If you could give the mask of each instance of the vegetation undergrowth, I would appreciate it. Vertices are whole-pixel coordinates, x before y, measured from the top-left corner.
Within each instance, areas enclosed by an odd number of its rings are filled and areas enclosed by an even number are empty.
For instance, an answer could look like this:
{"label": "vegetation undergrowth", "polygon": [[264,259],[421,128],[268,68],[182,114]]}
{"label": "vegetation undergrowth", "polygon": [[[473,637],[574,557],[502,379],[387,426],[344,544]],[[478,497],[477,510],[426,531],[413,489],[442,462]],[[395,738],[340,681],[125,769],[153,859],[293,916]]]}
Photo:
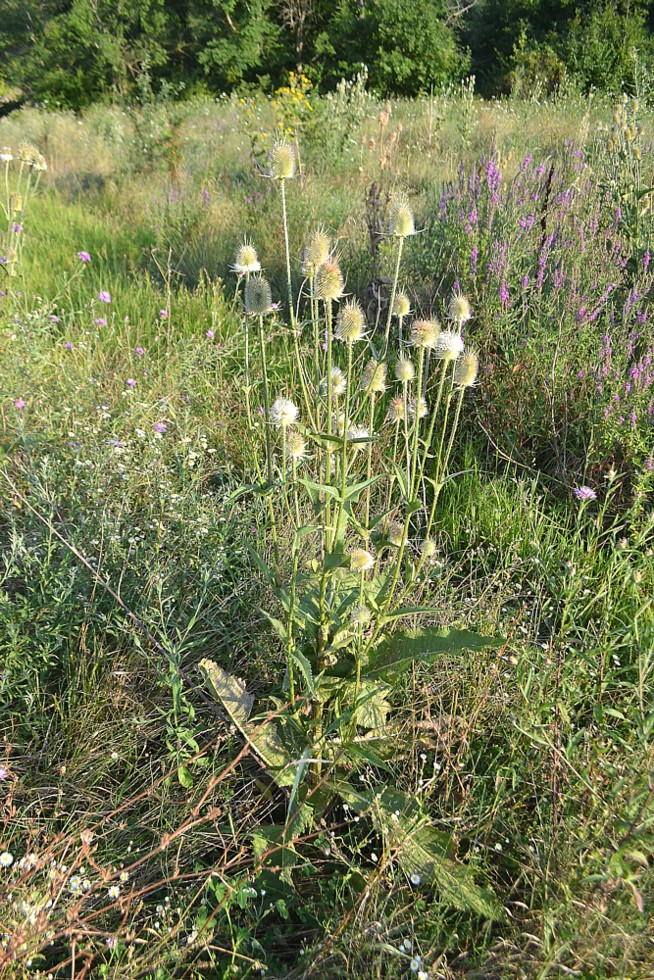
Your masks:
{"label": "vegetation undergrowth", "polygon": [[654,668],[652,473],[650,109],[640,102],[480,103],[468,88],[419,102],[379,104],[358,80],[310,110],[292,95],[147,108],[138,120],[113,109],[76,118],[27,110],[0,125],[6,199],[0,286],[1,494],[0,639],[3,757],[0,761],[0,970],[12,977],[517,977],[651,977],[652,968],[652,672]]}

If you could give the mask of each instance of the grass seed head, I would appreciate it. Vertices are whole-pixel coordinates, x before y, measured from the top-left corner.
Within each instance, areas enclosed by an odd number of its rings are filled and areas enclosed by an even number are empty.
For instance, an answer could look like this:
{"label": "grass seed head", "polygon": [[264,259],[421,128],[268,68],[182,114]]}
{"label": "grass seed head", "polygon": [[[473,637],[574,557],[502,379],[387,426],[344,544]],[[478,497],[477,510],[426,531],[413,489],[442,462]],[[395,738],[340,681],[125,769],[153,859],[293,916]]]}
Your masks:
{"label": "grass seed head", "polygon": [[360,303],[356,300],[350,300],[344,305],[339,314],[335,331],[335,337],[340,341],[351,344],[363,339],[365,335],[366,322],[364,313]]}
{"label": "grass seed head", "polygon": [[247,313],[253,315],[264,315],[270,312],[272,307],[272,298],[270,286],[267,280],[262,275],[256,275],[249,279],[245,288],[245,308]]}

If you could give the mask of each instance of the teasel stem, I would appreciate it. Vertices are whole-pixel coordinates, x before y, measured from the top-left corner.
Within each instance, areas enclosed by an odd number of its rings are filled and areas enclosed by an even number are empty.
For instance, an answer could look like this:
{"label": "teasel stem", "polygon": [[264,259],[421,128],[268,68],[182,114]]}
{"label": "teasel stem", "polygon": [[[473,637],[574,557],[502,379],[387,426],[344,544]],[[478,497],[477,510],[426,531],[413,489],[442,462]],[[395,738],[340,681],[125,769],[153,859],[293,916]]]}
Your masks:
{"label": "teasel stem", "polygon": [[[245,316],[245,386],[246,408],[248,428],[251,431],[253,427],[252,423],[250,399],[250,370],[249,357],[250,335],[249,328],[250,316],[246,309]],[[245,276],[246,287],[249,280],[250,273],[246,271]]]}
{"label": "teasel stem", "polygon": [[347,365],[345,399],[344,410],[344,419],[343,436],[341,450],[340,489],[340,501],[338,505],[338,515],[335,520],[332,538],[332,551],[336,543],[336,537],[342,514],[345,505],[344,502],[347,480],[347,473],[348,469],[347,458],[347,448],[349,421],[351,380],[352,370],[352,343],[347,343]]}
{"label": "teasel stem", "polygon": [[293,711],[295,714],[295,687],[294,670],[292,658],[292,652],[294,644],[293,630],[294,620],[294,611],[296,596],[296,588],[299,559],[299,549],[296,538],[293,555],[293,566],[292,571],[289,604],[287,636],[287,666],[289,683],[290,699],[293,706]]}
{"label": "teasel stem", "polygon": [[[369,428],[369,434],[370,440],[368,444],[366,476],[366,480],[370,480],[372,473],[372,458],[374,423],[375,408],[376,392],[369,393],[370,403]],[[372,487],[368,486],[366,489],[366,507],[365,511],[366,517],[365,524],[366,532],[369,533],[371,495]]]}
{"label": "teasel stem", "polygon": [[[332,356],[332,299],[324,300],[327,334],[327,435],[332,436],[333,407],[332,405],[333,397]],[[328,537],[328,529],[331,525],[331,504],[330,497],[328,494],[325,503],[325,543],[328,553],[331,549]],[[328,439],[328,446],[325,459],[325,484],[329,486],[331,478],[331,443]]]}
{"label": "teasel stem", "polygon": [[292,289],[289,242],[288,233],[287,214],[285,188],[285,179],[280,179],[283,221],[287,282],[288,300],[291,325],[295,329],[295,316]]}
{"label": "teasel stem", "polygon": [[263,380],[264,384],[263,388],[264,410],[264,427],[266,443],[266,461],[268,482],[272,485],[273,481],[272,460],[272,452],[270,430],[269,407],[269,385],[267,367],[266,346],[264,328],[264,320],[263,315],[259,315],[259,336],[261,349],[262,369]]}
{"label": "teasel stem", "polygon": [[404,348],[403,335],[403,324],[404,316],[400,315],[398,318],[398,346],[399,356],[402,357]]}
{"label": "teasel stem", "polygon": [[389,345],[390,329],[396,292],[404,240],[403,236],[398,238],[397,248],[395,269],[390,298],[387,315],[385,333],[385,337],[384,358],[387,354]]}
{"label": "teasel stem", "polygon": [[[362,639],[363,625],[357,622],[357,639],[355,655],[356,663],[356,669],[354,699],[354,703],[351,730],[352,737],[356,736],[357,717],[358,709],[358,699],[360,694],[361,684],[362,652]],[[363,607],[365,571],[360,572],[359,595],[359,607]]]}
{"label": "teasel stem", "polygon": [[409,500],[413,504],[417,488],[417,469],[420,420],[419,415],[420,402],[422,397],[423,371],[425,355],[425,348],[420,346],[419,350],[417,374],[417,383],[415,403],[416,407],[414,421],[413,446],[411,456],[411,477],[409,485]]}
{"label": "teasel stem", "polygon": [[446,373],[446,363],[443,361],[436,401],[433,409],[429,431],[425,446],[425,449],[422,457],[419,483],[423,481],[426,465],[427,457],[432,443],[433,435],[442,397],[443,390]]}
{"label": "teasel stem", "polygon": [[297,462],[294,456],[291,463],[292,471],[294,505],[296,524],[297,528],[301,527],[301,522],[299,504],[299,500],[297,486]]}
{"label": "teasel stem", "polygon": [[433,499],[425,537],[429,537],[435,516],[436,507],[440,492],[443,486],[443,479],[448,467],[455,436],[458,426],[465,389],[462,385],[460,389],[449,439],[442,465],[437,472],[434,490],[434,495]]}

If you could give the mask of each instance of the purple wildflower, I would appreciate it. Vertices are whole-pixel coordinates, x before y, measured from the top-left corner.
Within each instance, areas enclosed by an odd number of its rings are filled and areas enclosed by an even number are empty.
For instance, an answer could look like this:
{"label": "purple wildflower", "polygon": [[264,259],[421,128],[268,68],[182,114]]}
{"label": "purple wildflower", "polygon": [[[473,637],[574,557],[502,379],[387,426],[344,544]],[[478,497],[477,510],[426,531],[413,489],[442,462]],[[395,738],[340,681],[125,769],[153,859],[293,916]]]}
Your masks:
{"label": "purple wildflower", "polygon": [[94,322],[100,326],[105,326],[108,324],[107,323],[106,319],[102,318],[96,318]]}
{"label": "purple wildflower", "polygon": [[144,348],[140,347],[136,347],[135,349],[135,353],[140,357],[144,356],[145,352]]}
{"label": "purple wildflower", "polygon": [[109,303],[111,302],[111,297],[109,292],[103,290],[98,293],[98,297],[102,302]]}
{"label": "purple wildflower", "polygon": [[23,411],[25,407],[26,403],[22,398],[16,398],[13,403],[15,408],[19,411]]}
{"label": "purple wildflower", "polygon": [[64,345],[65,349],[70,350],[74,349],[74,345],[70,342],[66,342]]}
{"label": "purple wildflower", "polygon": [[47,317],[51,320],[51,321],[56,323],[60,322],[60,318],[57,316],[53,314],[52,314]]}
{"label": "purple wildflower", "polygon": [[573,489],[573,494],[579,501],[588,501],[597,499],[597,493],[591,488],[584,485]]}
{"label": "purple wildflower", "polygon": [[206,337],[211,340],[213,340],[215,336],[215,332],[211,330],[207,330],[206,333]]}
{"label": "purple wildflower", "polygon": [[168,317],[168,312],[166,309],[163,309],[159,310],[159,316],[163,319],[167,319]]}
{"label": "purple wildflower", "polygon": [[157,422],[154,426],[155,432],[162,434],[167,431],[167,425],[162,422]]}
{"label": "purple wildflower", "polygon": [[91,255],[86,251],[83,250],[76,253],[78,257],[83,263],[87,263],[91,261]]}
{"label": "purple wildflower", "polygon": [[0,766],[0,780],[6,780],[9,776],[9,771],[7,767],[5,766]]}
{"label": "purple wildflower", "polygon": [[14,223],[11,230],[15,233],[17,234],[23,231],[23,226],[17,223]]}
{"label": "purple wildflower", "polygon": [[137,384],[136,380],[131,377],[127,379],[126,383],[129,387],[134,388]]}

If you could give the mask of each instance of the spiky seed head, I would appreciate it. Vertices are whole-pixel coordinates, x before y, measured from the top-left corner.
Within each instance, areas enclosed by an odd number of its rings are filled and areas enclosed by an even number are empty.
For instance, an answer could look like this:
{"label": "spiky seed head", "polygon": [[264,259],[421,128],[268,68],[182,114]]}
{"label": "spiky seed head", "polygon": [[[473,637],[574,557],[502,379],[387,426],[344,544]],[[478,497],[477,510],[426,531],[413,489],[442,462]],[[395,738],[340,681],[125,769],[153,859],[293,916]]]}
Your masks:
{"label": "spiky seed head", "polygon": [[287,433],[286,447],[289,458],[296,462],[302,459],[306,456],[306,443],[300,432],[296,430],[292,430]]}
{"label": "spiky seed head", "polygon": [[[334,366],[331,373],[332,381],[332,394],[339,397],[345,393],[347,384],[344,372],[339,367]],[[325,376],[320,383],[320,391],[323,396],[327,396],[328,392],[328,380]]]}
{"label": "spiky seed head", "polygon": [[270,409],[270,422],[279,427],[285,427],[293,424],[297,419],[299,412],[298,408],[293,401],[283,396],[280,396],[275,399]]}
{"label": "spiky seed head", "polygon": [[452,361],[457,359],[462,353],[464,349],[464,343],[462,337],[457,333],[453,331],[441,331],[437,337],[434,350],[436,358],[446,361]]}
{"label": "spiky seed head", "polygon": [[384,362],[378,362],[371,358],[365,368],[363,374],[361,382],[361,389],[366,393],[371,395],[382,394],[386,391],[386,371],[387,367]]}
{"label": "spiky seed head", "polygon": [[316,274],[315,281],[315,293],[318,298],[324,300],[336,300],[342,296],[344,289],[344,279],[339,264],[336,259],[329,257],[319,268]]}
{"label": "spiky seed head", "polygon": [[468,349],[462,353],[457,361],[454,371],[454,383],[462,387],[470,387],[476,384],[479,368],[479,358],[477,352],[472,349]]}
{"label": "spiky seed head", "polygon": [[43,172],[47,171],[47,163],[45,158],[41,153],[36,153],[31,165],[34,170]]}
{"label": "spiky seed head", "polygon": [[12,151],[10,147],[6,146],[0,149],[0,162],[6,163],[10,162],[14,159]]}
{"label": "spiky seed head", "polygon": [[335,337],[342,342],[350,344],[355,343],[364,338],[366,329],[366,324],[365,315],[360,303],[356,300],[349,300],[344,305],[339,313],[335,330]]}
{"label": "spiky seed head", "polygon": [[375,560],[373,554],[362,548],[355,548],[350,553],[350,567],[352,571],[364,572],[374,567]]}
{"label": "spiky seed head", "polygon": [[248,239],[244,239],[243,243],[239,247],[237,251],[233,268],[239,274],[260,272],[261,267],[256,250]]}
{"label": "spiky seed head", "polygon": [[387,419],[392,423],[396,423],[405,420],[405,405],[404,398],[400,396],[391,398],[387,411]]}
{"label": "spiky seed head", "polygon": [[392,312],[395,317],[406,317],[411,311],[410,301],[408,295],[403,291],[398,291],[395,296]]}
{"label": "spiky seed head", "polygon": [[391,522],[386,529],[386,539],[393,547],[400,547],[404,537],[404,528],[402,524],[398,522]]}
{"label": "spiky seed head", "polygon": [[264,315],[270,312],[272,307],[272,298],[270,286],[267,280],[262,275],[255,275],[246,283],[245,292],[245,308],[247,313],[253,315]]}
{"label": "spiky seed head", "polygon": [[388,229],[389,236],[399,237],[403,238],[415,234],[415,230],[414,215],[407,198],[404,194],[398,194],[392,201],[389,212]]}
{"label": "spiky seed head", "polygon": [[455,293],[450,299],[449,308],[449,315],[451,319],[455,321],[458,329],[471,318],[471,310],[468,298],[459,293]]}
{"label": "spiky seed head", "polygon": [[296,164],[294,149],[285,139],[279,139],[273,143],[268,154],[268,176],[274,179],[283,180],[293,178],[295,174]]}
{"label": "spiky seed head", "polygon": [[330,257],[331,242],[329,237],[322,228],[318,228],[310,233],[302,252],[302,268],[305,275],[313,276],[321,265]]}
{"label": "spiky seed head", "polygon": [[361,605],[357,605],[353,610],[351,614],[351,623],[354,625],[367,625],[371,620],[372,616],[370,610],[365,606]]}
{"label": "spiky seed head", "polygon": [[437,549],[435,541],[431,538],[427,538],[422,542],[420,550],[422,556],[425,561],[430,560],[436,555]]}
{"label": "spiky seed head", "polygon": [[415,376],[415,369],[412,361],[408,358],[401,357],[396,361],[395,368],[395,372],[397,380],[404,383],[407,383],[413,380]]}
{"label": "spiky seed head", "polygon": [[[417,412],[419,420],[423,418],[428,414],[428,407],[425,399],[421,397],[418,403],[418,410]],[[416,399],[411,399],[408,404],[408,408],[410,416],[415,417],[416,415]]]}
{"label": "spiky seed head", "polygon": [[18,150],[19,160],[27,165],[31,167],[39,155],[38,150],[31,145],[24,143],[20,143]]}
{"label": "spiky seed head", "polygon": [[368,429],[362,426],[354,425],[349,428],[347,436],[349,442],[353,443],[352,447],[356,452],[364,448],[365,444],[364,442],[359,440],[369,440],[369,433]]}
{"label": "spiky seed head", "polygon": [[439,325],[437,321],[426,319],[414,320],[411,326],[410,338],[410,342],[414,347],[421,348],[434,348],[439,332]]}

